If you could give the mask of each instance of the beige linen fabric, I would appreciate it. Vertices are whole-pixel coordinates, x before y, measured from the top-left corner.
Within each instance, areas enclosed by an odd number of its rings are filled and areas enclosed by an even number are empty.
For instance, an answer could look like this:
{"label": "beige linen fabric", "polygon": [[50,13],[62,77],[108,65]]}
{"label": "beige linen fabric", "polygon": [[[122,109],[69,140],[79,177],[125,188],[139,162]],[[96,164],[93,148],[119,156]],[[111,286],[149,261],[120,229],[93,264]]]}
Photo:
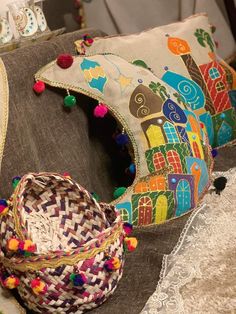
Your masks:
{"label": "beige linen fabric", "polygon": [[[200,28],[203,29],[210,34],[211,32],[208,17],[204,14],[200,14],[191,17],[183,21],[150,29],[140,33],[128,35],[114,36],[99,38],[95,38],[94,42],[90,47],[86,47],[86,55],[92,55],[102,53],[113,53],[118,55],[130,62],[141,59],[150,67],[154,74],[161,78],[165,72],[164,66],[167,66],[170,70],[188,77],[190,76],[181,58],[175,55],[169,50],[167,42],[168,36],[180,38],[188,42],[191,50],[191,55],[197,64],[203,64],[211,62],[212,60],[208,53],[209,49],[200,45],[194,35],[195,31]],[[81,40],[75,42],[78,52],[81,52]]]}

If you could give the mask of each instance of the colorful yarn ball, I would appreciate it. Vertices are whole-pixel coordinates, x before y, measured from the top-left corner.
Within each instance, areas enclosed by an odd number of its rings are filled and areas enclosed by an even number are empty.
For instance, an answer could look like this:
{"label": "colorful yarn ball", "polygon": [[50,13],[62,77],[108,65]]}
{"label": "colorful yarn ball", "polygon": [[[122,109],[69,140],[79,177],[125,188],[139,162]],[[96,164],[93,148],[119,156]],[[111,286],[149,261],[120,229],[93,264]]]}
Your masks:
{"label": "colorful yarn ball", "polygon": [[18,285],[19,287],[20,282],[19,278],[15,277],[17,276],[12,275],[8,277],[3,281],[3,286],[9,289],[13,289],[17,287]]}
{"label": "colorful yarn ball", "polygon": [[87,279],[85,275],[81,273],[82,274],[78,274],[74,273],[70,275],[70,279],[74,286],[83,286],[86,282],[87,284]]}
{"label": "colorful yarn ball", "polygon": [[93,44],[94,41],[92,37],[90,36],[92,35],[86,34],[83,36],[83,41],[86,46],[89,47]]}
{"label": "colorful yarn ball", "polygon": [[20,182],[21,178],[20,176],[17,176],[13,177],[12,181],[12,185],[14,189],[15,189],[19,182]]}
{"label": "colorful yarn ball", "polygon": [[126,235],[130,235],[131,234],[133,229],[133,225],[127,222],[123,224],[123,228]]}
{"label": "colorful yarn ball", "polygon": [[33,86],[33,90],[38,94],[40,94],[44,92],[45,88],[45,83],[41,81],[37,81]]}
{"label": "colorful yarn ball", "polygon": [[126,188],[124,187],[119,187],[117,188],[116,188],[113,194],[114,198],[116,199],[123,195],[126,191]]}
{"label": "colorful yarn ball", "polygon": [[68,172],[64,172],[63,175],[65,177],[69,179],[71,179],[71,177],[69,173]]}
{"label": "colorful yarn ball", "polygon": [[212,157],[215,158],[218,154],[218,150],[216,149],[212,149],[211,154],[212,152]]}
{"label": "colorful yarn ball", "polygon": [[68,108],[70,108],[76,105],[76,97],[72,95],[67,95],[64,99],[64,106]]}
{"label": "colorful yarn ball", "polygon": [[33,291],[36,295],[43,294],[45,294],[47,291],[47,284],[41,280],[39,279],[41,278],[36,278],[31,281],[31,287]]}
{"label": "colorful yarn ball", "polygon": [[120,133],[122,134],[117,135],[115,139],[117,144],[117,145],[121,146],[125,145],[129,142],[129,138],[127,134]]}
{"label": "colorful yarn ball", "polygon": [[108,109],[106,105],[101,103],[99,103],[99,105],[95,107],[94,112],[93,112],[95,117],[100,118],[102,118],[108,113]]}
{"label": "colorful yarn ball", "polygon": [[1,199],[0,202],[0,215],[3,215],[7,213],[9,209],[8,204],[8,203],[5,199]]}
{"label": "colorful yarn ball", "polygon": [[129,167],[129,170],[131,174],[135,174],[136,170],[135,164],[132,163]]}
{"label": "colorful yarn ball", "polygon": [[136,249],[138,242],[136,238],[134,237],[129,237],[131,238],[126,237],[124,240],[125,246],[128,251],[134,251]]}
{"label": "colorful yarn ball", "polygon": [[117,270],[121,267],[121,263],[119,259],[120,258],[115,257],[113,258],[111,258],[106,261],[104,265],[105,269],[108,271],[112,271]]}
{"label": "colorful yarn ball", "polygon": [[[24,241],[20,241],[19,248],[19,250],[22,251],[20,252],[24,254],[26,253],[34,253],[36,250],[36,245],[30,240],[26,240]],[[27,255],[29,254],[25,254]]]}
{"label": "colorful yarn ball", "polygon": [[8,250],[13,251],[18,251],[20,244],[21,241],[19,239],[15,238],[12,238],[8,240],[7,246]]}
{"label": "colorful yarn ball", "polygon": [[57,57],[57,65],[63,69],[66,69],[72,66],[74,60],[72,56],[69,54],[62,54]]}

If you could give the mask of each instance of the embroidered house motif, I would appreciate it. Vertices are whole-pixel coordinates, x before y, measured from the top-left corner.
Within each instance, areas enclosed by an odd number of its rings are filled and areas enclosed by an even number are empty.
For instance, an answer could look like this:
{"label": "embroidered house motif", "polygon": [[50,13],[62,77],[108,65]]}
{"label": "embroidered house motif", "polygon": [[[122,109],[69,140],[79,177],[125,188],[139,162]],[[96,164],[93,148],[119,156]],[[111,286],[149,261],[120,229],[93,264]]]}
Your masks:
{"label": "embroidered house motif", "polygon": [[[176,103],[176,98],[173,94],[174,92],[167,84],[160,80],[148,70],[136,66],[115,55],[98,55],[90,57],[75,57],[72,66],[64,71],[54,61],[36,74],[36,79],[44,81],[53,86],[69,89],[79,93],[83,93],[107,105],[112,113],[119,121],[131,139],[136,161],[136,177],[132,186],[127,189],[126,193],[113,202],[121,213],[124,220],[137,225],[146,225],[154,223],[160,223],[168,219],[180,216],[196,206],[209,184],[209,175],[211,171],[211,159],[206,137],[203,129],[200,125],[195,113],[184,103]],[[133,79],[122,90],[120,87],[119,80],[120,76]],[[106,79],[102,85],[99,81],[101,77]]]}
{"label": "embroidered house motif", "polygon": [[[129,62],[134,64],[141,69],[147,69],[153,73],[175,89],[179,93],[175,93],[178,103],[183,100],[195,113],[203,124],[208,134],[210,143],[212,147],[217,147],[223,145],[232,140],[236,139],[236,128],[234,120],[236,103],[236,74],[233,68],[226,64],[221,58],[215,55],[216,48],[211,33],[210,23],[206,14],[198,14],[183,21],[150,29],[146,31],[136,34],[98,38],[95,38],[93,45],[86,47],[85,53],[89,55],[94,55],[104,53],[112,53],[120,56]],[[165,99],[166,95],[165,87],[163,83],[153,79],[148,86],[153,92]],[[231,121],[222,121],[222,127],[215,123],[215,116],[231,108]],[[80,41],[75,42],[80,53]],[[224,137],[223,132],[226,132]]]}
{"label": "embroidered house motif", "polygon": [[[204,125],[209,135],[210,144],[214,147],[223,145],[229,142],[236,137],[236,116],[234,108],[232,108],[233,102],[231,103],[231,99],[229,89],[233,87],[234,78],[232,70],[225,65],[221,65],[215,58],[216,58],[213,52],[212,44],[208,42],[212,51],[208,53],[212,60],[210,63],[204,64],[198,66],[191,55],[191,50],[187,41],[180,38],[175,38],[169,37],[167,45],[170,51],[175,55],[181,58],[187,69],[192,81],[181,75],[168,71],[163,75],[162,79],[178,91],[185,100],[190,103],[192,109],[198,114],[201,121]],[[224,122],[224,114],[220,116],[222,120],[220,126],[219,123],[218,114],[225,112],[229,109],[231,118]],[[208,35],[203,38],[210,38]],[[199,39],[199,33],[197,33]]]}

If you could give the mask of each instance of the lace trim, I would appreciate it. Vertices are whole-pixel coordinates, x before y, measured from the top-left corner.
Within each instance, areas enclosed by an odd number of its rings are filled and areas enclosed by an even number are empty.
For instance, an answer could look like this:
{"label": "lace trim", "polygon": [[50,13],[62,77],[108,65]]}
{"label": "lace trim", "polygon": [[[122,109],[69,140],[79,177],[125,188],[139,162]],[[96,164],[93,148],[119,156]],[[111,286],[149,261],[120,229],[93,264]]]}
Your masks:
{"label": "lace trim", "polygon": [[[236,226],[235,211],[233,202],[236,201],[236,167],[226,172],[215,172],[213,177],[226,176],[228,180],[226,189],[222,192],[221,196],[217,196],[215,193],[206,195],[203,201],[205,203],[194,211],[187,222],[177,244],[170,255],[163,256],[162,268],[159,281],[156,290],[149,299],[141,313],[142,314],[167,313],[227,313],[236,311],[236,281],[232,275],[233,264],[235,264],[235,258],[232,257],[234,237],[236,241]],[[218,280],[220,284],[216,287]],[[229,281],[224,285],[225,280]]]}

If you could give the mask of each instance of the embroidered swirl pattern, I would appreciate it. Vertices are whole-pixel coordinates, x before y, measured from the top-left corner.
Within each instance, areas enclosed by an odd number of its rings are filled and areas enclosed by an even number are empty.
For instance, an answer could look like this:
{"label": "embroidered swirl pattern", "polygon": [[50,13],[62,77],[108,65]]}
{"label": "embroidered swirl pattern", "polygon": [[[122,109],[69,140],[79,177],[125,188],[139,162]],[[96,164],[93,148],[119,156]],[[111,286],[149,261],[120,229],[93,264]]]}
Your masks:
{"label": "embroidered swirl pattern", "polygon": [[148,116],[150,113],[150,108],[144,105],[146,105],[146,99],[144,95],[145,94],[139,93],[135,96],[134,100],[136,104],[140,106],[137,111],[137,117],[140,118],[145,117],[143,116]]}

